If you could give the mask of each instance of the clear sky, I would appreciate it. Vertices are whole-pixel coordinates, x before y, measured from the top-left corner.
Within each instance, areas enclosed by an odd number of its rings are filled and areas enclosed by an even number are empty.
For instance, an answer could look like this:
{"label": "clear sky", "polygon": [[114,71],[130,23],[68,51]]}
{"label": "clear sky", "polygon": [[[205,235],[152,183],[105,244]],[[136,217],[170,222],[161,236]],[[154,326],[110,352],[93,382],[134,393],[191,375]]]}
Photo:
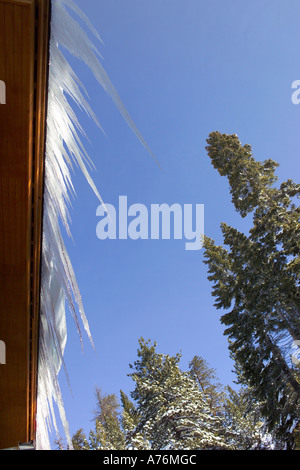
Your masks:
{"label": "clear sky", "polygon": [[[105,94],[86,67],[76,61],[70,61],[88,91],[91,104],[107,135],[103,135],[89,119],[78,113],[89,141],[85,141],[86,148],[96,167],[92,176],[105,202],[117,205],[119,196],[127,195],[128,204],[139,203],[149,206],[154,203],[205,204],[205,234],[222,243],[220,223],[224,222],[247,232],[250,221],[241,219],[232,206],[227,181],[213,169],[205,149],[207,136],[214,130],[226,133],[236,133],[243,144],[251,144],[256,159],[271,158],[280,163],[278,173],[279,181],[299,177],[299,146],[300,106],[292,103],[292,81],[300,79],[299,30],[300,5],[298,0],[146,0],[74,0],[90,19],[102,38],[104,44],[98,43],[105,68],[137,126],[163,168],[162,172],[125,123],[110,99]],[[221,383],[232,385],[234,377],[222,326],[219,321],[221,313],[215,309],[206,267],[203,263],[203,251],[185,251],[184,240],[99,240],[96,235],[98,201],[79,171],[75,170],[73,181],[77,192],[71,211],[73,240],[65,239],[78,281],[96,349],[92,349],[85,336],[83,355],[74,322],[68,312],[68,338],[65,359],[72,391],[71,395],[62,370],[61,385],[71,433],[82,427],[87,433],[93,426],[94,390],[97,385],[106,393],[130,392],[134,383],[128,378],[129,364],[135,362],[139,336],[157,341],[159,351],[170,355],[182,351],[182,369],[186,368],[194,355],[200,355],[215,369]]]}

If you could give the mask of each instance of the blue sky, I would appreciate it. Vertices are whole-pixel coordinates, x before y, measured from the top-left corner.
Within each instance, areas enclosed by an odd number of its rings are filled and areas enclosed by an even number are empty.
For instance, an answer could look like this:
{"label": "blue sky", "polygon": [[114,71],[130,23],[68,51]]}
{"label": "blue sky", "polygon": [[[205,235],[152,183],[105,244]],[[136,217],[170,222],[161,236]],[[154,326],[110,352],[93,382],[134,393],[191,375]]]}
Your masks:
{"label": "blue sky", "polygon": [[[220,223],[225,222],[247,232],[250,221],[239,216],[232,206],[227,181],[214,170],[205,150],[206,140],[210,132],[236,133],[243,144],[251,144],[256,159],[272,158],[281,164],[278,170],[279,181],[291,178],[296,180],[299,173],[299,144],[300,106],[292,104],[292,82],[300,78],[300,62],[298,57],[300,4],[297,0],[254,0],[250,2],[233,0],[88,0],[76,0],[77,5],[86,13],[101,36],[104,44],[97,44],[103,56],[103,64],[135,123],[163,167],[162,172],[125,123],[110,99],[105,94],[86,67],[71,58],[71,63],[88,91],[91,104],[107,135],[103,135],[89,119],[77,112],[90,142],[85,141],[86,148],[96,167],[92,176],[104,200],[116,206],[120,195],[128,196],[128,204],[141,203],[149,207],[153,203],[205,204],[205,234],[222,243]],[[135,361],[139,337],[157,340],[159,352],[173,354],[182,351],[182,368],[186,367],[195,354],[200,355],[215,369],[221,383],[232,385],[234,377],[222,326],[218,320],[222,312],[215,310],[206,268],[203,262],[203,251],[185,251],[184,240],[99,240],[96,235],[98,201],[79,171],[75,171],[73,179],[77,195],[71,210],[73,242],[65,237],[80,289],[95,345],[96,353],[84,336],[84,355],[72,318],[68,314],[68,341],[65,356],[72,391],[71,395],[62,370],[61,385],[71,433],[82,427],[87,433],[92,426],[92,413],[95,406],[94,390],[97,385],[106,393],[131,392],[133,384],[128,376],[129,364]]]}

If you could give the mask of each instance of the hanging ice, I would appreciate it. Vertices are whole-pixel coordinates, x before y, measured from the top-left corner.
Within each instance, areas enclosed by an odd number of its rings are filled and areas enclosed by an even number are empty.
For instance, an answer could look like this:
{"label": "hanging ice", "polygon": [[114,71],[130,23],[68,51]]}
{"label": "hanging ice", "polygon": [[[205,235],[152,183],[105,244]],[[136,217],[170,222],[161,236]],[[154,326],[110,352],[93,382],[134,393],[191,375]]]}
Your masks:
{"label": "hanging ice", "polygon": [[92,343],[92,339],[72,265],[66,250],[60,230],[60,220],[70,236],[68,207],[70,194],[74,191],[71,178],[72,163],[77,163],[98,198],[102,201],[101,197],[91,178],[86,165],[91,163],[80,138],[84,134],[75,112],[69,102],[73,101],[79,108],[84,110],[94,121],[101,128],[87,100],[84,87],[63,55],[64,48],[76,57],[86,63],[103,89],[109,94],[129,126],[149,153],[155,158],[127,112],[99,60],[99,55],[95,46],[85,32],[69,13],[65,7],[69,8],[84,21],[98,40],[99,36],[80,9],[70,0],[52,0],[47,126],[46,150],[42,255],[40,343],[39,347],[36,449],[50,449],[49,432],[53,428],[57,431],[54,407],[55,402],[59,410],[69,448],[73,448],[58,380],[58,373],[64,363],[63,358],[67,335],[65,313],[65,301],[71,311],[81,339],[81,321]]}

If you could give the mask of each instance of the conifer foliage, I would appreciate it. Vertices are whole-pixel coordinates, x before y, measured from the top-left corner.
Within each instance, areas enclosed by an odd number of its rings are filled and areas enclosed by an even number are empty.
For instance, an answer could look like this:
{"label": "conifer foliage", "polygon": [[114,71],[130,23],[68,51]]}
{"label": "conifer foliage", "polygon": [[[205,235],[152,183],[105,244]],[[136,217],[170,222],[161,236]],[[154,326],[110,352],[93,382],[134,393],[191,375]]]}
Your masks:
{"label": "conifer foliage", "polygon": [[226,444],[222,437],[222,423],[220,418],[212,412],[204,394],[199,388],[195,381],[188,372],[182,372],[179,367],[180,355],[172,356],[156,353],[156,343],[152,344],[142,338],[139,342],[138,359],[131,367],[134,371],[130,374],[136,385],[132,395],[136,403],[139,416],[138,424],[131,434],[133,438],[136,432],[143,435],[151,449],[212,449],[227,448]]}
{"label": "conifer foliage", "polygon": [[205,261],[209,268],[209,278],[213,283],[213,295],[216,299],[215,306],[219,309],[230,310],[221,317],[221,321],[226,327],[225,333],[229,338],[229,348],[236,365],[239,381],[251,389],[255,398],[260,404],[260,411],[269,430],[276,432],[278,439],[283,439],[286,443],[287,448],[293,448],[293,431],[299,422],[300,384],[297,375],[297,368],[291,359],[293,354],[292,348],[300,346],[300,297],[299,293],[300,261],[300,208],[295,201],[300,192],[300,185],[288,180],[276,187],[275,169],[279,165],[270,159],[260,162],[254,159],[250,145],[242,145],[237,136],[212,132],[209,136],[206,149],[213,165],[218,171],[220,175],[228,178],[233,205],[243,218],[252,213],[252,227],[247,235],[223,223],[221,227],[225,247],[217,246],[211,238],[204,237]]}
{"label": "conifer foliage", "polygon": [[[134,388],[131,394],[131,399],[121,390],[121,412],[116,396],[103,394],[100,389],[96,389],[96,397],[97,409],[95,413],[95,429],[90,431],[88,439],[81,428],[73,437],[73,447],[77,450],[220,450],[271,449],[275,447],[272,435],[266,437],[262,428],[262,422],[255,406],[255,411],[248,411],[251,395],[245,388],[242,395],[221,385],[216,377],[215,372],[202,357],[196,355],[190,363],[188,371],[182,371],[179,365],[181,354],[173,356],[157,352],[157,344],[140,338],[136,361],[130,367]],[[244,400],[247,394],[248,400]]]}
{"label": "conifer foliage", "polygon": [[80,429],[75,433],[72,439],[74,450],[122,450],[125,446],[125,437],[120,422],[118,410],[120,406],[115,394],[103,394],[100,388],[96,388],[95,392],[97,409],[96,409],[94,418],[95,428],[90,431],[88,439],[82,429]]}

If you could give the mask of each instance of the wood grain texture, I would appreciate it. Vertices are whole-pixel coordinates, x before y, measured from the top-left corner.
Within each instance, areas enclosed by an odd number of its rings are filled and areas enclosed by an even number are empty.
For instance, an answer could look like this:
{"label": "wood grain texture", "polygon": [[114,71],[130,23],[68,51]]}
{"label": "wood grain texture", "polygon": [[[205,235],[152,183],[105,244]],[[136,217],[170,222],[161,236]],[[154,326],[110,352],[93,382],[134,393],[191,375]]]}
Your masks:
{"label": "wood grain texture", "polygon": [[6,105],[0,105],[0,339],[6,343],[6,365],[0,365],[0,449],[17,446],[19,442],[27,442],[35,438],[36,383],[37,367],[40,264],[42,212],[43,171],[45,124],[45,117],[48,53],[49,0],[0,0],[0,79],[6,83]]}

